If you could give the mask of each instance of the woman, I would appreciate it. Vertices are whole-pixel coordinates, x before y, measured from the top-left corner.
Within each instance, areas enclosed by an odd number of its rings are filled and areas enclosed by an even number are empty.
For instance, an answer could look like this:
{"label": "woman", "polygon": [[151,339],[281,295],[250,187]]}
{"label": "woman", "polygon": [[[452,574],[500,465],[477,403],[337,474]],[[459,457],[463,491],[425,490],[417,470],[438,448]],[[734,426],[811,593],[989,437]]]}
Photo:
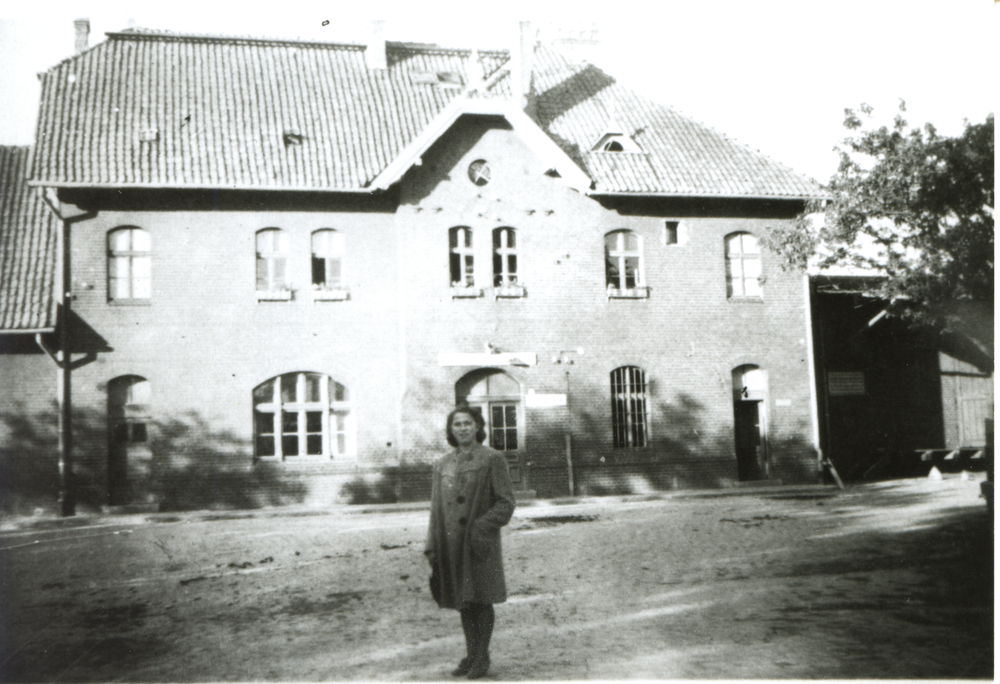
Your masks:
{"label": "woman", "polygon": [[432,567],[432,588],[440,607],[459,610],[468,653],[452,674],[476,679],[486,675],[490,663],[488,649],[494,622],[493,604],[506,601],[506,590],[502,562],[500,529],[511,518],[515,505],[507,464],[500,453],[481,444],[485,437],[484,421],[480,413],[467,406],[455,408],[448,416],[446,432],[448,443],[456,449],[437,461],[433,467],[431,513],[425,553]]}

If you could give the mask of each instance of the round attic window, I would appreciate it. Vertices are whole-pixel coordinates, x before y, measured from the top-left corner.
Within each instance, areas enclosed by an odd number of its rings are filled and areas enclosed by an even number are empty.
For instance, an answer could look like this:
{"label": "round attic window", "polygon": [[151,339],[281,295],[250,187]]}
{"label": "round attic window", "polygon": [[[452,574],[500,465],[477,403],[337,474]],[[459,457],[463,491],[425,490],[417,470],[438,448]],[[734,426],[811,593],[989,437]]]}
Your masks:
{"label": "round attic window", "polygon": [[469,167],[468,171],[468,175],[471,182],[478,186],[484,186],[490,182],[491,176],[491,170],[488,164],[485,160],[480,159],[472,162]]}

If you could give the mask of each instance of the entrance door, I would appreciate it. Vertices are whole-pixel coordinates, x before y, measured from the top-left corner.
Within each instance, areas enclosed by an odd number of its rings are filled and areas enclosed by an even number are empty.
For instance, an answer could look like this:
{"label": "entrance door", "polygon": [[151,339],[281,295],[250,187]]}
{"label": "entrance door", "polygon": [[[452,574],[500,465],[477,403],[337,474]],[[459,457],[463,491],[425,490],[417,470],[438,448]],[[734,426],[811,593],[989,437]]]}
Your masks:
{"label": "entrance door", "polygon": [[152,455],[148,445],[148,422],[149,382],[139,376],[123,376],[109,383],[108,428],[109,443],[108,450],[108,496],[110,505],[123,505],[133,503],[145,503],[153,499],[151,476]]}
{"label": "entrance door", "polygon": [[487,444],[506,455],[512,481],[516,489],[525,489],[527,479],[524,464],[524,444],[523,417],[519,383],[504,372],[494,369],[484,369],[467,374],[456,385],[456,403],[466,403],[472,407],[480,409],[486,423]]}
{"label": "entrance door", "polygon": [[741,401],[734,404],[736,450],[738,474],[739,481],[755,480],[764,478],[762,463],[762,445],[760,425],[760,401]]}
{"label": "entrance door", "polygon": [[746,365],[733,370],[734,426],[738,477],[739,481],[748,481],[769,478],[769,467],[766,436],[767,431],[765,403],[766,379],[759,367]]}

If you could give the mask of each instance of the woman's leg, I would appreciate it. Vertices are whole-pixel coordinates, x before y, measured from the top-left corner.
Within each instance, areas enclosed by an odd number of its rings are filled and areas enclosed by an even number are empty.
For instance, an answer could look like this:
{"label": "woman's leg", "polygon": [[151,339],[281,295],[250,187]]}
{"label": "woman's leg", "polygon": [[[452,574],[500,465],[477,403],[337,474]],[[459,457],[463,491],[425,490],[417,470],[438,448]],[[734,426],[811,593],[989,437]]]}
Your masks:
{"label": "woman's leg", "polygon": [[492,604],[475,604],[471,609],[474,625],[473,631],[474,639],[472,647],[470,651],[471,665],[468,675],[471,679],[480,678],[486,674],[490,666],[489,647],[495,620],[495,612]]}
{"label": "woman's leg", "polygon": [[459,610],[466,643],[467,654],[452,673],[453,676],[462,676],[468,674],[474,660],[477,637],[477,622],[474,608],[470,607]]}

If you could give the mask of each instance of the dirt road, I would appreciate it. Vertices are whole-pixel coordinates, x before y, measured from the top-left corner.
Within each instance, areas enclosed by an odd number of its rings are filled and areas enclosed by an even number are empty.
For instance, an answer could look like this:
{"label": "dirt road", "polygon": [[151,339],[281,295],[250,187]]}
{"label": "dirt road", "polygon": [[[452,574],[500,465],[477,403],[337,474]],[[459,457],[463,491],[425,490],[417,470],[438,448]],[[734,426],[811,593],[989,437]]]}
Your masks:
{"label": "dirt road", "polygon": [[[518,509],[503,538],[511,599],[498,608],[490,680],[791,678],[993,678],[992,523],[975,483],[954,477],[942,481],[906,480],[847,488],[773,489],[750,494],[688,494],[647,500],[589,499],[576,502],[538,502]],[[421,510],[373,509],[367,512],[260,511],[247,513],[165,515],[9,525],[0,534],[0,679],[7,681],[192,681],[443,680],[462,654],[463,644],[456,612],[438,610],[429,597],[422,545],[427,513]]]}

